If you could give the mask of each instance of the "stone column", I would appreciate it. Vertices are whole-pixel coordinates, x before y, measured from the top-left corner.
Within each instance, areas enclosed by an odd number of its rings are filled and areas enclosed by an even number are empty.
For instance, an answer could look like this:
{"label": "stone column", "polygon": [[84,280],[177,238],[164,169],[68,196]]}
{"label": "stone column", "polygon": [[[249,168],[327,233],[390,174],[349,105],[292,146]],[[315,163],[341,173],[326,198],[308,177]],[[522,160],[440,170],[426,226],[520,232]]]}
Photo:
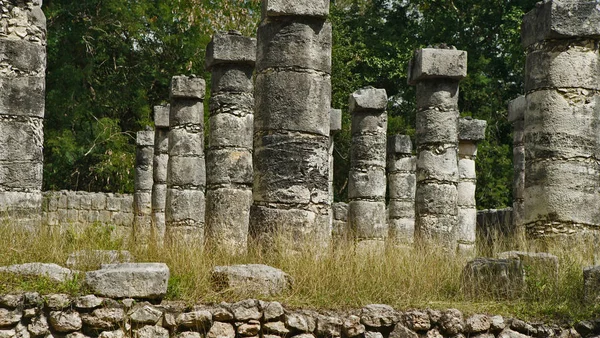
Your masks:
{"label": "stone column", "polygon": [[170,129],[168,142],[169,146],[169,156],[167,174],[166,223],[166,239],[174,243],[183,243],[202,246],[204,238],[205,206],[205,191],[206,177],[204,151],[204,111],[203,100],[205,93],[205,81],[199,78],[182,76],[174,76],[171,83]]}
{"label": "stone column", "polygon": [[426,48],[417,51],[409,69],[409,83],[417,86],[416,140],[418,157],[416,166],[417,172],[415,236],[420,245],[438,245],[450,252],[455,252],[456,240],[455,232],[458,219],[457,201],[458,171],[458,122],[459,116],[458,105],[459,83],[467,74],[467,52],[453,49],[444,49]]}
{"label": "stone column", "polygon": [[521,96],[509,103],[508,114],[509,121],[513,126],[513,166],[514,170],[513,187],[513,226],[519,239],[524,238],[525,232],[523,221],[524,207],[525,164],[524,128],[524,113],[527,107],[526,96]]}
{"label": "stone column", "polygon": [[388,191],[389,196],[388,215],[389,237],[392,244],[404,246],[410,246],[414,243],[415,211],[416,171],[416,157],[412,155],[413,145],[409,135],[393,135],[388,138],[387,169]]}
{"label": "stone column", "polygon": [[19,223],[24,226],[35,226],[40,222],[42,201],[43,151],[43,122],[45,107],[46,34],[46,19],[37,0],[28,2],[12,0],[0,1],[0,10],[2,14],[0,21],[0,101],[0,214],[10,217],[12,223]]}
{"label": "stone column", "polygon": [[600,12],[596,1],[581,0],[565,1],[550,0],[539,4],[535,9],[525,15],[522,30],[522,41],[527,53],[525,76],[525,87],[527,107],[525,111],[525,177],[523,222],[530,237],[582,234],[591,231],[597,232],[600,225],[600,174],[598,160],[600,131],[598,127],[600,106],[600,64],[599,56],[600,36]]}
{"label": "stone column", "polygon": [[167,187],[167,171],[169,155],[168,153],[169,121],[170,105],[154,106],[154,120],[155,124],[154,147],[153,174],[152,205],[152,236],[157,243],[163,243],[166,227],[165,214]]}
{"label": "stone column", "polygon": [[356,240],[358,249],[383,249],[388,233],[385,202],[386,190],[386,175],[387,125],[388,119],[386,110],[387,104],[387,95],[384,89],[366,88],[357,91],[350,95],[349,104],[349,109],[352,116],[352,125],[351,129],[352,137],[350,155],[351,161],[349,174],[348,191],[349,202],[348,211],[348,225]]}
{"label": "stone column", "polygon": [[156,133],[150,129],[149,130],[137,132],[136,145],[136,154],[134,183],[135,187],[133,207],[134,205],[134,221],[133,238],[138,242],[147,243],[150,237],[152,220],[152,200],[153,176],[154,135]]}
{"label": "stone column", "polygon": [[469,118],[460,118],[459,123],[459,157],[458,170],[459,176],[457,205],[458,209],[457,242],[458,242],[457,249],[458,254],[468,257],[474,257],[476,253],[476,238],[477,216],[476,198],[475,194],[476,190],[476,165],[475,161],[477,154],[477,142],[485,139],[485,134],[487,126],[487,122],[483,120],[477,120]]}
{"label": "stone column", "polygon": [[233,31],[228,33],[215,34],[207,50],[206,68],[212,72],[212,81],[209,126],[210,124],[209,145],[207,153],[207,187],[206,244],[217,249],[232,253],[244,253],[247,249],[247,244],[250,208],[252,204],[253,167],[252,162],[253,138],[253,110],[254,102],[252,77],[256,55],[256,39],[245,37]]}
{"label": "stone column", "polygon": [[[332,206],[334,202],[334,150],[335,146],[334,139],[335,134],[336,134],[342,130],[342,109],[330,109],[330,129],[329,152],[329,195],[330,193],[329,199]],[[333,219],[333,212],[332,214],[332,221]]]}
{"label": "stone column", "polygon": [[329,11],[329,1],[317,0],[298,1],[294,0],[263,0],[263,19],[258,30],[258,37],[255,90],[254,157],[254,202],[251,219],[251,235],[260,239],[272,239],[274,235],[296,243],[301,248],[301,243],[308,240],[320,246],[328,246],[331,236],[330,228],[329,165],[329,152],[331,89],[331,58],[332,28],[327,19]]}

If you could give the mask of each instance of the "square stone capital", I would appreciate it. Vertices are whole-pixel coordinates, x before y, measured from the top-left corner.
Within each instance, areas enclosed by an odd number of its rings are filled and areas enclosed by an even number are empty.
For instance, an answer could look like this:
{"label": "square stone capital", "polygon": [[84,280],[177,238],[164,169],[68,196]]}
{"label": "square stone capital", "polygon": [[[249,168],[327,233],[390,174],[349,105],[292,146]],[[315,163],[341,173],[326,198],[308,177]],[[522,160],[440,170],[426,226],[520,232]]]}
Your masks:
{"label": "square stone capital", "polygon": [[508,111],[508,119],[510,123],[515,123],[515,122],[524,120],[524,114],[527,106],[526,97],[524,96],[519,96],[519,97],[509,102]]}
{"label": "square stone capital", "polygon": [[334,133],[338,132],[342,130],[342,110],[340,109],[331,109],[330,112],[330,133]]}
{"label": "square stone capital", "polygon": [[467,51],[453,49],[424,48],[416,51],[414,56],[409,65],[409,69],[408,80],[409,84],[413,85],[420,81],[424,80],[441,78],[448,79],[461,80],[467,76]]}
{"label": "square stone capital", "polygon": [[546,0],[537,3],[535,8],[524,16],[521,31],[522,46],[527,47],[537,42],[550,39],[573,38],[587,37],[596,38],[600,37],[600,2],[593,0]]}
{"label": "square stone capital", "polygon": [[483,120],[479,120],[468,118],[459,118],[459,141],[468,141],[475,142],[480,141],[485,139],[485,134],[487,126],[487,121]]}
{"label": "square stone capital", "polygon": [[255,38],[246,37],[236,31],[216,33],[207,47],[205,64],[208,71],[214,66],[222,63],[248,64],[254,66],[256,59],[256,50],[257,42]]}
{"label": "square stone capital", "polygon": [[169,128],[169,123],[170,105],[167,104],[165,105],[154,106],[154,117],[155,127],[158,128]]}
{"label": "square stone capital", "polygon": [[330,0],[262,0],[262,10],[263,16],[271,17],[278,16],[304,16],[326,18],[329,14]]}
{"label": "square stone capital", "polygon": [[141,147],[148,146],[154,146],[154,140],[155,132],[152,130],[147,130],[143,131],[140,131],[136,133],[136,145]]}
{"label": "square stone capital", "polygon": [[180,98],[197,99],[202,100],[205,96],[206,85],[204,79],[191,76],[192,77],[184,76],[174,76],[171,81],[170,94],[170,98]]}
{"label": "square stone capital", "polygon": [[376,110],[385,110],[387,107],[387,101],[388,97],[385,89],[378,89],[370,87],[371,88],[366,88],[360,89],[351,94],[349,98],[349,109],[351,113]]}
{"label": "square stone capital", "polygon": [[388,152],[395,154],[405,154],[409,155],[412,154],[413,145],[410,136],[397,134],[392,136],[388,137]]}

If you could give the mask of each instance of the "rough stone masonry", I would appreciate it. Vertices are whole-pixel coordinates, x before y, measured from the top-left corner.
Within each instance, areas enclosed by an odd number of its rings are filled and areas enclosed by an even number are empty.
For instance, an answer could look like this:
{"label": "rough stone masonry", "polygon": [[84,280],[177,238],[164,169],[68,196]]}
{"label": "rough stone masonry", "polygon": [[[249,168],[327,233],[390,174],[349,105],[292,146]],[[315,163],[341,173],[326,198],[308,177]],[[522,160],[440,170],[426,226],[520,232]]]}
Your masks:
{"label": "rough stone masonry", "polygon": [[312,240],[319,245],[328,245],[331,236],[330,223],[331,205],[329,199],[329,139],[330,135],[331,69],[332,26],[327,20],[329,9],[329,0],[263,0],[263,19],[258,30],[258,37],[255,90],[254,157],[254,203],[251,213],[251,233],[254,238],[267,239],[276,234],[295,242]]}
{"label": "rough stone masonry", "polygon": [[572,1],[548,0],[537,5],[535,9],[525,15],[522,28],[522,43],[527,52],[525,79],[526,102],[525,117],[525,177],[523,222],[530,237],[536,237],[575,234],[583,234],[592,230],[597,231],[600,224],[600,173],[598,159],[599,144],[600,84],[600,60],[599,56],[600,36],[600,14],[597,1],[580,0]]}
{"label": "rough stone masonry", "polygon": [[416,166],[416,157],[412,155],[413,145],[410,136],[406,135],[394,135],[388,138],[388,150],[387,169],[388,191],[389,196],[388,213],[389,239],[393,244],[411,247],[414,243],[415,215]]}
{"label": "rough stone masonry", "polygon": [[253,115],[254,103],[252,78],[256,55],[256,39],[242,36],[239,32],[231,31],[214,35],[207,49],[206,68],[212,72],[212,80],[209,123],[210,127],[209,144],[207,154],[206,243],[214,248],[234,253],[244,253],[247,249],[250,208],[252,204],[253,166],[252,162],[253,142]]}
{"label": "rough stone masonry", "polygon": [[0,5],[0,78],[0,212],[5,213],[24,225],[35,226],[40,220],[42,201],[43,149],[43,123],[45,104],[46,36],[46,20],[38,1],[27,2],[12,0],[3,0]]}
{"label": "rough stone masonry", "polygon": [[135,179],[134,208],[134,228],[133,235],[136,242],[145,243],[150,239],[152,220],[152,190],[154,181],[153,178],[154,140],[155,132],[150,129],[143,131],[137,132],[136,147]]}
{"label": "rough stone masonry", "polygon": [[416,52],[409,69],[409,83],[417,86],[416,142],[417,146],[417,172],[415,236],[421,245],[440,245],[448,251],[454,252],[456,245],[455,229],[458,221],[457,188],[459,179],[458,170],[458,121],[459,117],[458,104],[459,83],[467,74],[467,52],[453,49],[424,48]]}
{"label": "rough stone masonry", "polygon": [[205,81],[199,78],[182,76],[176,76],[172,78],[171,89],[170,123],[169,142],[169,154],[167,178],[166,219],[166,240],[181,244],[202,245],[204,238],[205,210],[205,194],[206,176],[204,150],[204,109],[203,100],[205,93]]}
{"label": "rough stone masonry", "polygon": [[167,173],[169,154],[168,155],[169,121],[170,105],[154,106],[154,120],[155,124],[154,147],[153,172],[152,205],[152,234],[158,243],[162,243],[164,239],[166,227],[165,212],[167,188]]}

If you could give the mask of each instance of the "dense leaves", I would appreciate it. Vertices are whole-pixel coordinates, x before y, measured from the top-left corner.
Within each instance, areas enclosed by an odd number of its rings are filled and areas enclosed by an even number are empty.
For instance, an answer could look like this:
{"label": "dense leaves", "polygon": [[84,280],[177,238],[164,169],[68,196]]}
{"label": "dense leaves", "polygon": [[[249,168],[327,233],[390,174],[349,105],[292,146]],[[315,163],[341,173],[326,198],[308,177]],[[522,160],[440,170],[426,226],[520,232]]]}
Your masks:
{"label": "dense leaves", "polygon": [[[133,188],[134,133],[152,123],[151,107],[168,99],[168,85],[172,74],[197,74],[209,79],[203,68],[205,48],[214,30],[236,29],[253,36],[260,16],[260,0],[83,0],[76,3],[65,0],[52,0],[44,3],[49,22],[45,189],[60,189],[131,192]],[[507,102],[521,94],[524,55],[519,43],[519,31],[522,15],[534,6],[536,0],[336,0],[332,2],[331,19],[334,26],[333,65],[333,107],[344,109],[344,130],[336,136],[336,173],[335,191],[337,200],[346,198],[350,118],[346,110],[348,94],[364,86],[386,88],[389,98],[389,133],[414,134],[415,112],[415,89],[407,85],[406,70],[414,49],[444,43],[469,52],[469,77],[462,82],[460,105],[462,115],[488,120],[487,140],[481,143],[478,160],[478,183],[477,199],[479,207],[502,207],[511,204],[512,158],[511,128],[506,119]]]}

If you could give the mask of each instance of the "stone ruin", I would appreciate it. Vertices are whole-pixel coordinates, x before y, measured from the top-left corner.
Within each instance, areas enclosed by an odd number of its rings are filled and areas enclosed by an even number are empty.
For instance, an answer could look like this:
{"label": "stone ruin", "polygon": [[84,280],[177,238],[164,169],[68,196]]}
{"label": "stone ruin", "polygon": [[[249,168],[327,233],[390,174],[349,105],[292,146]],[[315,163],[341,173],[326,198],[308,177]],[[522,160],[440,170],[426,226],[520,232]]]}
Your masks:
{"label": "stone ruin", "polygon": [[[208,48],[206,66],[212,73],[208,119],[210,133],[205,153],[204,116],[205,80],[191,76],[173,76],[168,105],[155,107],[155,129],[138,132],[134,198],[67,192],[42,192],[42,125],[44,113],[45,19],[38,3],[0,2],[4,14],[0,21],[0,83],[5,89],[0,96],[0,211],[30,226],[42,221],[53,226],[65,222],[115,222],[142,243],[170,241],[239,253],[246,251],[250,237],[269,246],[276,237],[291,241],[292,247],[306,240],[323,249],[333,242],[352,241],[360,248],[379,250],[387,245],[440,245],[450,252],[473,256],[478,218],[475,202],[477,143],[485,138],[486,122],[461,117],[458,108],[459,83],[467,74],[467,53],[453,48],[424,48],[416,51],[409,70],[408,81],[417,88],[416,144],[406,135],[387,135],[387,95],[384,89],[362,88],[350,95],[348,108],[352,117],[348,205],[333,202],[333,134],[341,129],[341,110],[331,109],[331,63],[332,27],[328,21],[329,1],[265,1],[257,40],[233,32],[215,34]],[[593,2],[552,0],[541,3],[524,18],[522,40],[527,52],[525,95],[509,103],[509,120],[514,126],[514,233],[531,237],[596,234],[599,224],[598,114],[600,73],[599,60],[600,16]]]}

